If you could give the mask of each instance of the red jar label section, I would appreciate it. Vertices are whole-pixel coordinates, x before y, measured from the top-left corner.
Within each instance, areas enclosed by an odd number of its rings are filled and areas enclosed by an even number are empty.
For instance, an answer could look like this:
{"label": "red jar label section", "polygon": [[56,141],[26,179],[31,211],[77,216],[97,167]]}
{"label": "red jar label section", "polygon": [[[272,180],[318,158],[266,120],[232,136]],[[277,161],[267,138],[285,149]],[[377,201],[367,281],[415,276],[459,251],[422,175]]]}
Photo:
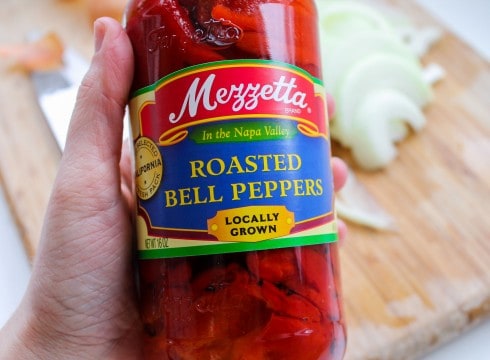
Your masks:
{"label": "red jar label section", "polygon": [[[139,109],[140,127],[141,135],[163,142],[180,129],[204,122],[224,120],[232,118],[237,119],[247,117],[267,116],[296,119],[312,132],[327,135],[327,128],[325,118],[325,105],[321,83],[299,68],[281,65],[267,61],[240,61],[232,60],[198,66],[171,74],[152,86],[143,89],[136,94],[150,90],[154,94],[154,98],[148,101]],[[155,112],[160,116],[158,123],[153,120]],[[317,91],[320,86],[321,92]]]}

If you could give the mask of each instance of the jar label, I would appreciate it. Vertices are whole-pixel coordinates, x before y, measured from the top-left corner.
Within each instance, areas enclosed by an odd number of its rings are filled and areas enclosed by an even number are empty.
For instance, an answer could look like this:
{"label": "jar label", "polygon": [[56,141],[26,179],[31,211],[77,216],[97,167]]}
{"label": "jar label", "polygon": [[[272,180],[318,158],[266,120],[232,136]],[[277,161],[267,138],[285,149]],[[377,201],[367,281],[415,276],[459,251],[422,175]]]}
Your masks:
{"label": "jar label", "polygon": [[330,158],[330,149],[324,88],[321,82],[303,70],[292,65],[266,60],[229,60],[190,67],[166,76],[154,84],[137,91],[130,101],[130,112],[135,149],[138,249],[141,258],[160,258],[257,250],[325,243],[337,240]]}

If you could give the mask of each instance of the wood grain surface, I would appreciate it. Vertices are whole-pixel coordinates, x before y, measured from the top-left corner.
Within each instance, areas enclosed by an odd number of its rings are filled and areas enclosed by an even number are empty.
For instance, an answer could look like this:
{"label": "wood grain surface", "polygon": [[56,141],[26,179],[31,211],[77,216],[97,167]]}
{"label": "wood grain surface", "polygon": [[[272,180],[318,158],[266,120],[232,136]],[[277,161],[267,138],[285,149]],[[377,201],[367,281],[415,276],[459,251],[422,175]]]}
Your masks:
{"label": "wood grain surface", "polygon": [[[411,136],[399,146],[399,156],[386,170],[373,173],[363,172],[353,166],[358,178],[384,209],[396,218],[397,231],[381,233],[349,223],[349,238],[341,250],[343,289],[349,336],[346,359],[416,359],[434,347],[451,339],[490,315],[490,223],[487,218],[490,213],[490,66],[456,37],[445,29],[444,36],[423,60],[443,65],[448,75],[434,87],[434,101],[426,110],[428,125],[419,134]],[[0,59],[0,180],[29,255],[33,256],[41,229],[43,216],[60,157],[56,144],[37,106],[33,87],[27,75],[11,71],[9,62]],[[56,31],[65,42],[89,58],[92,51],[92,34],[87,14],[76,2],[37,0],[1,0],[0,5],[0,44],[23,42],[31,30]],[[410,0],[378,0],[382,4],[422,25],[439,25]],[[343,150],[334,145],[334,152],[350,162],[350,156]]]}

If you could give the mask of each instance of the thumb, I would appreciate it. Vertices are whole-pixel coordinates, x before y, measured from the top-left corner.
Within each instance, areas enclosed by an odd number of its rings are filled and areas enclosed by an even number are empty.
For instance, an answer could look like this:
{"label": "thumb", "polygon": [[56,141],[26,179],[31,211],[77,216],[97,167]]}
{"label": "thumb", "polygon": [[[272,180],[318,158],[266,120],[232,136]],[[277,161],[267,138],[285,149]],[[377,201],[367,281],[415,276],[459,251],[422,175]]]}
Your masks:
{"label": "thumb", "polygon": [[[110,18],[100,18],[94,23],[95,41],[95,52],[89,69],[81,84],[67,135],[66,144],[52,192],[47,214],[50,221],[45,221],[44,231],[49,232],[53,225],[60,226],[70,218],[74,224],[80,219],[96,214],[120,204],[121,192],[121,174],[119,165],[121,154],[124,111],[133,75],[133,55],[130,40],[122,27],[117,21]],[[61,224],[56,223],[56,218]]]}
{"label": "thumb", "polygon": [[[62,248],[75,252],[88,249],[85,241],[80,241],[76,247],[73,240],[88,238],[97,238],[94,234],[101,229],[106,232],[106,238],[118,240],[129,226],[128,206],[121,192],[121,173],[119,163],[121,156],[124,111],[133,76],[133,55],[130,41],[121,25],[115,20],[108,18],[97,19],[94,25],[96,42],[95,51],[90,67],[80,87],[67,136],[66,143],[48,206],[39,247],[40,257]],[[57,252],[56,258],[61,262],[65,259]],[[71,242],[71,248],[65,245]],[[119,246],[122,252],[125,247]]]}
{"label": "thumb", "polygon": [[[67,139],[60,170],[63,170],[63,162],[68,162],[75,176],[83,176],[97,168],[109,166],[112,173],[118,177],[118,167],[121,151],[124,111],[133,75],[133,55],[130,41],[122,27],[118,22],[110,18],[100,18],[94,22],[95,44],[95,52],[89,69],[80,87],[75,107],[68,132]],[[79,160],[83,155],[83,161]],[[112,178],[111,183],[116,179]]]}

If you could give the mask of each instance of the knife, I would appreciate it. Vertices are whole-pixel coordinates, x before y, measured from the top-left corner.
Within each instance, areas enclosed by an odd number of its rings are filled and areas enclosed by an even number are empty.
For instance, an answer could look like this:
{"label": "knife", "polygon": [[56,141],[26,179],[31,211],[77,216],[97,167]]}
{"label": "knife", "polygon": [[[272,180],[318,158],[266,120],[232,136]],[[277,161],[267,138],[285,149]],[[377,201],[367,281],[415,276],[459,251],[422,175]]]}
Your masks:
{"label": "knife", "polygon": [[71,115],[74,107],[79,86],[88,69],[89,65],[88,61],[81,55],[71,48],[66,48],[63,55],[63,67],[54,71],[42,72],[33,72],[31,76],[38,99],[39,105],[45,117],[61,151],[63,151]]}

